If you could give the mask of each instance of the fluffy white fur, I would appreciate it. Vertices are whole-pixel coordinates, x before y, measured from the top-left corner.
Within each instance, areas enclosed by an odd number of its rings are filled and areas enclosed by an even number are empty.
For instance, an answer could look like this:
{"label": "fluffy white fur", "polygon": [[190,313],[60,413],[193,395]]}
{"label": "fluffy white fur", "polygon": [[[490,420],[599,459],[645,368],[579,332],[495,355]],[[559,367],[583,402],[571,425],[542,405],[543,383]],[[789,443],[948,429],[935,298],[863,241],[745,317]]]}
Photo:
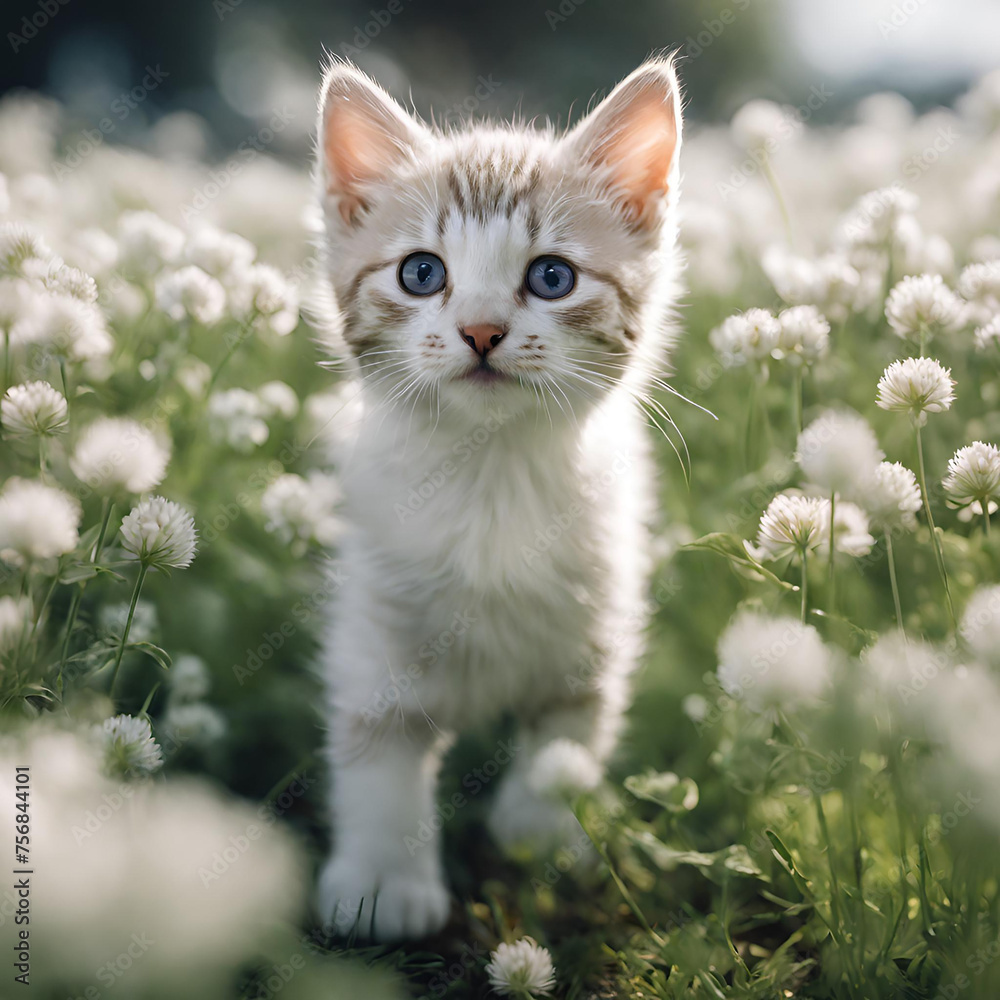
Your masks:
{"label": "fluffy white fur", "polygon": [[[676,269],[674,208],[680,127],[678,86],[669,60],[645,63],[568,134],[488,125],[441,133],[417,122],[352,66],[331,65],[321,91],[318,180],[326,222],[327,275],[336,305],[338,340],[354,371],[337,438],[347,529],[337,563],[346,580],[337,590],[324,663],[329,683],[334,852],[319,878],[319,910],[334,927],[384,939],[423,935],[442,927],[450,909],[434,829],[435,777],[451,734],[512,709],[520,723],[495,801],[492,830],[503,843],[577,836],[568,807],[534,793],[528,779],[535,753],[555,739],[578,740],[603,764],[613,749],[628,698],[628,679],[642,650],[653,502],[645,416],[637,400],[663,362]],[[524,290],[529,262],[552,253],[574,266],[577,285],[563,300],[539,299]],[[399,287],[399,262],[415,251],[433,252],[445,262],[448,284],[439,294],[417,297]],[[461,328],[487,323],[507,332],[488,355],[492,378],[469,378],[484,363],[459,334]]]}

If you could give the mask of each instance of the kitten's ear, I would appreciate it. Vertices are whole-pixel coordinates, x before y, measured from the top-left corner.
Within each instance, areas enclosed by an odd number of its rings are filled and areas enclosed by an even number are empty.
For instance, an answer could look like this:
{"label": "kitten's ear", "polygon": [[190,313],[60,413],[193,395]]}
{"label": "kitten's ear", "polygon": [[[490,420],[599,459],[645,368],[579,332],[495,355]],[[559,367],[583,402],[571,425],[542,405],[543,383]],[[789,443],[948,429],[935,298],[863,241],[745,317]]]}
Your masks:
{"label": "kitten's ear", "polygon": [[428,131],[398,105],[384,90],[353,66],[338,62],[328,67],[320,93],[319,138],[318,149],[321,178],[326,194],[336,202],[345,223],[352,224],[366,205],[366,197],[372,186],[385,179],[392,169],[406,158],[429,137]]}
{"label": "kitten's ear", "polygon": [[681,113],[679,88],[672,60],[658,59],[645,63],[619,84],[603,102],[571,131],[565,140],[575,156],[601,170],[608,184],[618,195],[629,218],[640,225],[651,225],[656,218],[658,207],[675,182],[677,158],[681,139]]}

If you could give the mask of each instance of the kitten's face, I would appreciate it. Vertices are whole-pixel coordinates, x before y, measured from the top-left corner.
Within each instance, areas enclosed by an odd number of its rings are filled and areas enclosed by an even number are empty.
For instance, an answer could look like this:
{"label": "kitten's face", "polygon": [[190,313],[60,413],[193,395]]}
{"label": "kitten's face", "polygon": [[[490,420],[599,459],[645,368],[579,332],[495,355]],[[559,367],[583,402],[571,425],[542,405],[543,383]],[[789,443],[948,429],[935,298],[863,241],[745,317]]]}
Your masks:
{"label": "kitten's face", "polygon": [[354,69],[336,65],[325,82],[321,119],[321,166],[331,282],[342,314],[344,338],[370,388],[408,411],[426,397],[439,407],[477,416],[499,407],[508,412],[537,407],[554,416],[576,414],[608,393],[643,350],[644,334],[657,307],[657,292],[674,239],[669,197],[675,185],[679,123],[676,84],[670,64],[658,62],[640,68],[568,136],[557,138],[549,132],[481,127],[443,136],[419,125]]}

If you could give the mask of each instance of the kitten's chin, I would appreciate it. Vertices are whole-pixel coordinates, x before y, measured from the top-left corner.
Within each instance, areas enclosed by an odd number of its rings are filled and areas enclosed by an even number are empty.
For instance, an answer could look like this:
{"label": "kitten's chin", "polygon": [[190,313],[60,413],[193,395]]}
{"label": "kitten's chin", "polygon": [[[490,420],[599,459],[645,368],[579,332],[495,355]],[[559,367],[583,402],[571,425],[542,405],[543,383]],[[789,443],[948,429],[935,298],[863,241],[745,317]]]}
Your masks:
{"label": "kitten's chin", "polygon": [[531,408],[537,398],[528,386],[521,383],[517,377],[488,368],[479,368],[448,379],[440,384],[442,395],[451,405],[477,419],[484,419],[495,413],[499,406],[507,413],[521,413]]}

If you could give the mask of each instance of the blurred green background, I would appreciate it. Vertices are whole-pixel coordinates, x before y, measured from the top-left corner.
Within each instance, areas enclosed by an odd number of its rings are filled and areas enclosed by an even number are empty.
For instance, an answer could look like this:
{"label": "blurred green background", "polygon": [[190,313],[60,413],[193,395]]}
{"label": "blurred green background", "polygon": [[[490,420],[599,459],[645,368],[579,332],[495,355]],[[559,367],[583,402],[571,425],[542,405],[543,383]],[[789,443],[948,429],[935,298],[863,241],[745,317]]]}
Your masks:
{"label": "blurred green background", "polygon": [[[947,101],[996,62],[991,41],[1000,36],[1000,6],[989,0],[955,0],[948,5],[890,0],[683,0],[511,0],[494,4],[441,0],[303,0],[281,4],[259,0],[195,0],[142,4],[129,0],[5,0],[0,19],[7,40],[0,64],[0,92],[23,85],[58,98],[82,127],[92,126],[131,88],[141,86],[148,67],[160,68],[165,76],[115,130],[111,142],[158,143],[157,155],[212,157],[236,145],[282,107],[295,117],[274,151],[304,163],[309,153],[317,70],[324,50],[353,59],[402,99],[411,98],[419,112],[449,119],[466,114],[548,116],[564,121],[571,105],[578,114],[593,93],[606,90],[653,50],[679,49],[691,117],[725,121],[739,105],[755,95],[798,105],[820,84],[834,90],[822,117],[833,120],[864,93],[889,88],[902,91],[921,108]],[[172,127],[150,138],[145,127],[169,114]]]}

